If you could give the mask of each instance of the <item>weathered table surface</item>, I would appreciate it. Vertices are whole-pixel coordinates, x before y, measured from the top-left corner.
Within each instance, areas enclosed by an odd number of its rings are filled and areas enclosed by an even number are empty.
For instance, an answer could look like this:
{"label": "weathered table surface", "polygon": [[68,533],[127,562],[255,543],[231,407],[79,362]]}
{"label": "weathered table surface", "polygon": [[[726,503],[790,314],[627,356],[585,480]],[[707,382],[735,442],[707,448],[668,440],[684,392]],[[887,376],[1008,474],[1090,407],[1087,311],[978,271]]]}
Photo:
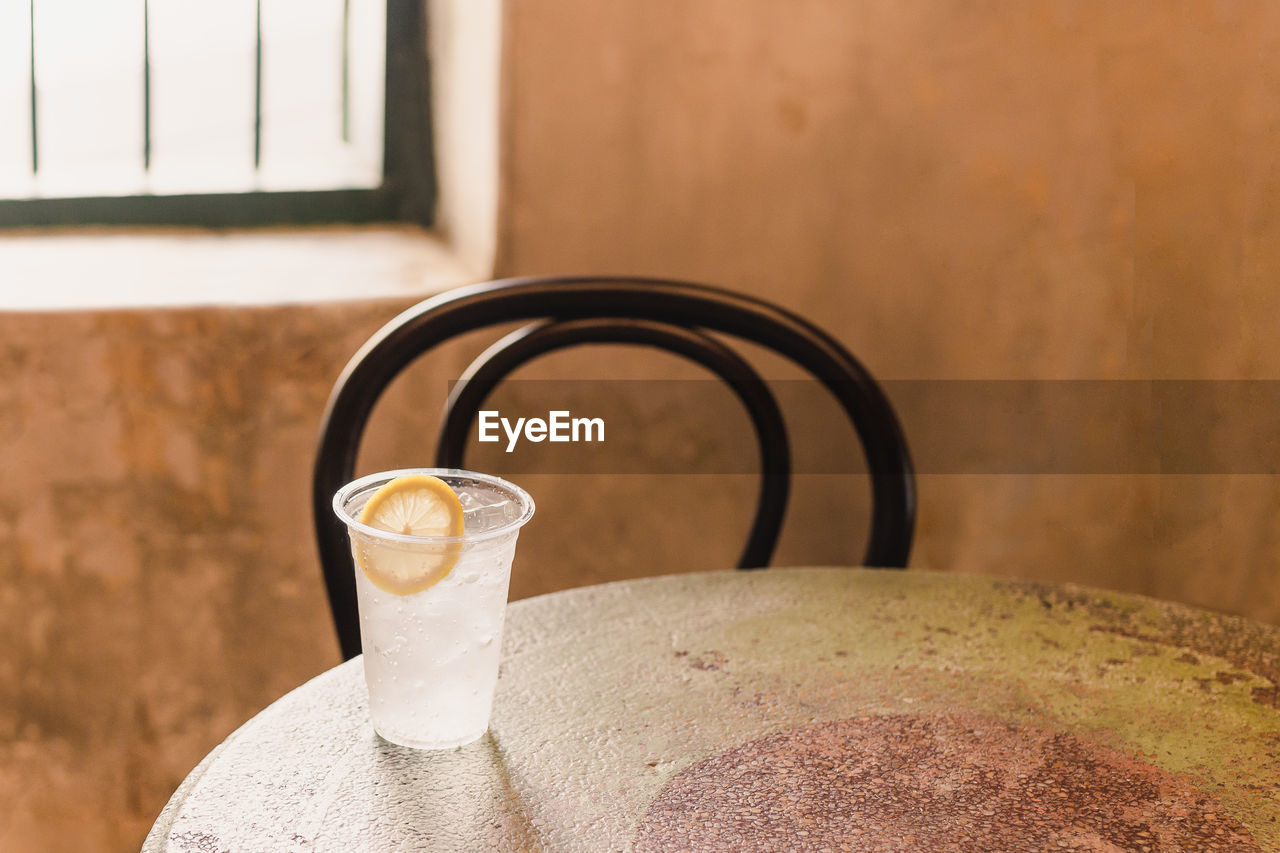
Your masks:
{"label": "weathered table surface", "polygon": [[145,851],[549,850],[1280,850],[1280,629],[1132,596],[955,575],[846,569],[772,569],[643,579],[562,592],[512,604],[491,734],[475,744],[444,752],[417,752],[383,743],[370,729],[359,659],[337,667],[283,697],[228,738],[183,783],[152,829]]}

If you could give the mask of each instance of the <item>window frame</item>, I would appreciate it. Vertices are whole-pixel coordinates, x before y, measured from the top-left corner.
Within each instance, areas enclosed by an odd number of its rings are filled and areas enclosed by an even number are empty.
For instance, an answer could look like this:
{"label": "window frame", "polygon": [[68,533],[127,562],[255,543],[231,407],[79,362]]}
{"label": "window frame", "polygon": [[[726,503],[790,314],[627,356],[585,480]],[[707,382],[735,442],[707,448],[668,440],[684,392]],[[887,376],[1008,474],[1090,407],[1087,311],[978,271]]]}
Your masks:
{"label": "window frame", "polygon": [[280,225],[358,224],[380,222],[405,222],[428,226],[433,225],[437,193],[430,101],[430,64],[426,48],[428,36],[424,0],[386,0],[386,44],[383,138],[383,175],[381,185],[375,188],[302,191],[260,191],[202,194],[62,197],[0,200],[0,230],[95,225],[118,226],[177,226],[231,228]]}

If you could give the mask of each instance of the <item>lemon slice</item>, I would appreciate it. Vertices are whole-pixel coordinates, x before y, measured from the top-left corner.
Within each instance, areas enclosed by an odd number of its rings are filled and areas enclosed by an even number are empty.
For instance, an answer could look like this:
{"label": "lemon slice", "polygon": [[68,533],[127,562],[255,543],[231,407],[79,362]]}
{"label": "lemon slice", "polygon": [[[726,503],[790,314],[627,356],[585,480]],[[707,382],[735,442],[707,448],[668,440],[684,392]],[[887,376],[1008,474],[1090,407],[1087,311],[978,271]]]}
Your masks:
{"label": "lemon slice", "polygon": [[[378,489],[363,507],[358,520],[368,526],[393,533],[424,537],[454,537],[462,535],[464,528],[463,510],[457,496],[446,482],[434,476],[414,474],[395,478]],[[372,583],[385,591],[399,595],[407,595],[428,589],[447,576],[457,561],[459,543],[404,543],[387,541],[357,548],[357,560],[362,570]]]}

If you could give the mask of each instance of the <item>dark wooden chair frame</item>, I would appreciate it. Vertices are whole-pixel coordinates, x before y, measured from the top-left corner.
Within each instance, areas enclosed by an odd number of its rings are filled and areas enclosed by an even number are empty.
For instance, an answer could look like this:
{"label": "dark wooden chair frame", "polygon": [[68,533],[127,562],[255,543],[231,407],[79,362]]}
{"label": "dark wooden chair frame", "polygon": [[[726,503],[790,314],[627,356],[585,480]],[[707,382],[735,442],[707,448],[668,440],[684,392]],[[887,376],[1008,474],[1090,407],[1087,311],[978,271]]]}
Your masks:
{"label": "dark wooden chair frame", "polygon": [[707,332],[715,332],[754,342],[787,357],[822,383],[839,403],[859,436],[873,487],[870,534],[863,562],[868,567],[905,568],[914,535],[916,483],[905,437],[886,395],[866,369],[837,341],[800,317],[761,300],[707,286],[660,279],[605,277],[535,277],[499,281],[452,290],[421,302],[387,324],[353,356],[336,383],[324,414],[313,474],[313,509],[321,567],[344,660],[360,653],[354,570],[345,527],[332,511],[333,493],[353,478],[357,455],[369,416],[385,388],[413,361],[443,342],[467,332],[506,323],[533,321],[492,345],[473,362],[448,397],[435,463],[439,467],[461,467],[471,425],[488,394],[516,367],[547,352],[585,344],[620,343],[653,346],[697,362],[723,379],[743,403],[756,430],[761,456],[761,485],[754,522],[737,567],[752,568],[767,566],[782,526],[791,476],[789,447],[782,415],[765,382],[747,362]]}

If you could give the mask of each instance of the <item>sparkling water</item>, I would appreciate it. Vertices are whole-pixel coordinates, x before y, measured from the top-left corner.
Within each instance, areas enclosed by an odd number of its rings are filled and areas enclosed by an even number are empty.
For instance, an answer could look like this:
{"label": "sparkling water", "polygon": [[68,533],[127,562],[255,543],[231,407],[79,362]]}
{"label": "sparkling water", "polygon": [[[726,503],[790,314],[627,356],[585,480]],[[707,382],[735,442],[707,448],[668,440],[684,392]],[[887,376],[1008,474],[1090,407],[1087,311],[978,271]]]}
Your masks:
{"label": "sparkling water", "polygon": [[[453,569],[431,588],[409,595],[394,595],[375,586],[359,567],[361,559],[377,561],[379,550],[388,546],[352,530],[364,665],[374,729],[389,741],[417,748],[446,748],[474,741],[486,732],[495,692],[510,571],[519,528],[532,509],[525,495],[476,479],[442,476],[455,490],[464,509],[465,535]],[[357,518],[364,502],[388,476],[349,500],[346,511]],[[438,559],[439,545],[428,547],[425,559]]]}

